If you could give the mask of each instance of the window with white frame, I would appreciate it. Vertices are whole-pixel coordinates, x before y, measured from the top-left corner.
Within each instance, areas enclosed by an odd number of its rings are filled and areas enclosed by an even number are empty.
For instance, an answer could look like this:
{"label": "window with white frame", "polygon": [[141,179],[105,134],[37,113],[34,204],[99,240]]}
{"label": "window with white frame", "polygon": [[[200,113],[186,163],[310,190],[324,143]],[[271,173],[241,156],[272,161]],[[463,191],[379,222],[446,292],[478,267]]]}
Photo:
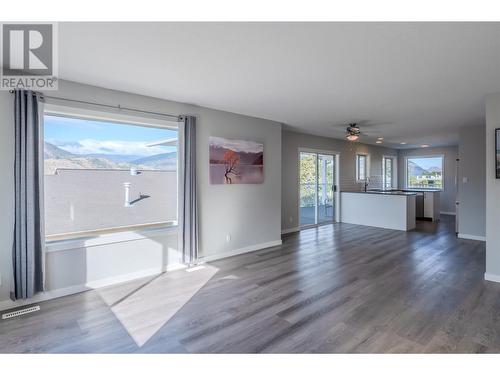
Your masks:
{"label": "window with white frame", "polygon": [[64,239],[122,231],[131,231],[140,229],[172,226],[177,224],[178,207],[178,149],[179,141],[177,123],[155,119],[141,118],[131,118],[110,114],[90,116],[80,116],[78,110],[73,111],[69,109],[63,113],[46,109],[43,125],[44,135],[44,198],[45,232],[47,240]]}
{"label": "window with white frame", "polygon": [[396,171],[397,167],[396,162],[396,158],[392,156],[383,156],[383,185],[384,189],[395,188],[397,184],[396,177]]}
{"label": "window with white frame", "polygon": [[429,188],[442,190],[444,187],[443,180],[444,182],[444,172],[443,168],[444,164],[444,156],[440,155],[436,156],[414,156],[406,158],[406,188]]}
{"label": "window with white frame", "polygon": [[368,177],[369,161],[369,155],[367,154],[356,154],[356,180],[359,181],[364,181]]}

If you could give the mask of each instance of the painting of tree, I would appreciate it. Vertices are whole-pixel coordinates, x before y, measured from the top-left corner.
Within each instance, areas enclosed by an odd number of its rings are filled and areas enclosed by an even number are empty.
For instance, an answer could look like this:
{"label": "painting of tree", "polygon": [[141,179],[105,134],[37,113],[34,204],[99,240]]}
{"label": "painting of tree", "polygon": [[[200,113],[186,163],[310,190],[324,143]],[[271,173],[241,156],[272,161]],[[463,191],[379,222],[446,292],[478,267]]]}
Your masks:
{"label": "painting of tree", "polygon": [[224,159],[225,171],[224,176],[227,184],[232,184],[233,179],[232,181],[231,175],[236,176],[240,175],[239,174],[237,168],[240,162],[240,157],[236,152],[232,150],[229,150],[225,152],[223,159]]}
{"label": "painting of tree", "polygon": [[261,184],[264,180],[264,158],[263,151],[264,145],[255,141],[228,139],[220,137],[209,137],[210,176],[210,184],[224,184],[228,185],[243,184]]}

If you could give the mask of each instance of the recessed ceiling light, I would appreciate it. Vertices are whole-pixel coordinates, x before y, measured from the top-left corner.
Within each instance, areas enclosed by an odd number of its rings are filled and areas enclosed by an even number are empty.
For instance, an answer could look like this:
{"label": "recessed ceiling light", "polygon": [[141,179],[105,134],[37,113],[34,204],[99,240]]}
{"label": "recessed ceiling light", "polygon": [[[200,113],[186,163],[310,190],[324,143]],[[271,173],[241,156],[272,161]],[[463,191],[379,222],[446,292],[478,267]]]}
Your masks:
{"label": "recessed ceiling light", "polygon": [[383,140],[385,138],[381,137],[376,138],[379,140]]}
{"label": "recessed ceiling light", "polygon": [[399,144],[404,145],[406,144],[406,142],[402,142]]}
{"label": "recessed ceiling light", "polygon": [[427,144],[422,144],[421,147],[424,148],[429,147],[429,145]]}
{"label": "recessed ceiling light", "polygon": [[376,143],[379,144],[383,143],[382,140],[377,140]]}

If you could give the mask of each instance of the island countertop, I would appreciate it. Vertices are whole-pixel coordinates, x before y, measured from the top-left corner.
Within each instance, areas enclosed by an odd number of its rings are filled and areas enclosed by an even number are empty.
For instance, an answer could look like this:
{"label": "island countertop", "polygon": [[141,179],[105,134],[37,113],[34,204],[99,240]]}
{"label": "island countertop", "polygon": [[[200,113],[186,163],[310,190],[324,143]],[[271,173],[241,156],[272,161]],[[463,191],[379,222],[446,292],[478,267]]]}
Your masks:
{"label": "island countertop", "polygon": [[350,193],[371,194],[391,195],[395,195],[412,196],[417,194],[416,192],[404,191],[393,191],[387,190],[389,191],[375,190],[369,190],[367,191],[341,191],[341,193]]}
{"label": "island countertop", "polygon": [[416,199],[418,194],[414,192],[372,190],[374,191],[341,191],[340,196],[340,221],[351,224],[364,225],[389,229],[401,230],[406,231],[414,229],[416,225]]}

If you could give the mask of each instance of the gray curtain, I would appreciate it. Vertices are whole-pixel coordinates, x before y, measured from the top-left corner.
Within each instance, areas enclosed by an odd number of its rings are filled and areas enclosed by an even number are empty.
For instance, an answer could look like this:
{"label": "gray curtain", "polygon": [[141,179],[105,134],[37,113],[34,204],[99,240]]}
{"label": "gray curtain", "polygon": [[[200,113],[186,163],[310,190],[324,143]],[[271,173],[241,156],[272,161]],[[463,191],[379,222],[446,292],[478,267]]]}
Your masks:
{"label": "gray curtain", "polygon": [[39,100],[36,94],[30,91],[16,90],[15,95],[15,206],[15,219],[13,249],[13,263],[14,289],[12,295],[12,299],[26,299],[43,290],[43,283],[44,279],[43,270],[44,263],[43,258],[44,241],[42,213],[42,186],[43,170],[40,166],[43,151],[41,121],[39,110]]}
{"label": "gray curtain", "polygon": [[184,116],[183,133],[184,139],[182,171],[181,175],[183,188],[182,197],[180,204],[180,224],[182,236],[182,249],[184,262],[192,265],[197,263],[198,255],[198,246],[199,242],[198,233],[197,187],[196,174],[196,118],[192,116]]}

